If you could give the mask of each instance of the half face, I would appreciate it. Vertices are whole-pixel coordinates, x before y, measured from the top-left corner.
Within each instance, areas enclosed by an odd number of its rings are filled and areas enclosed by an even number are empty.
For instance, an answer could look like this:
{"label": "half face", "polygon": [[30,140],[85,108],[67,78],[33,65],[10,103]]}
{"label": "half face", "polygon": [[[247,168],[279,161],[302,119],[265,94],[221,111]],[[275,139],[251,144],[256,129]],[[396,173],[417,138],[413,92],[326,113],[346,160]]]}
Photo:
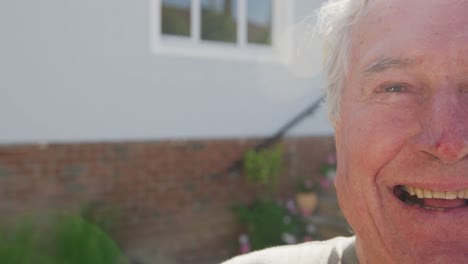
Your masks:
{"label": "half face", "polygon": [[452,0],[376,0],[370,2],[364,17],[357,24],[353,33],[349,73],[342,96],[341,107],[341,119],[336,125],[336,140],[339,160],[336,186],[343,211],[357,235],[357,252],[362,263],[468,263],[468,205],[468,123],[468,1]]}

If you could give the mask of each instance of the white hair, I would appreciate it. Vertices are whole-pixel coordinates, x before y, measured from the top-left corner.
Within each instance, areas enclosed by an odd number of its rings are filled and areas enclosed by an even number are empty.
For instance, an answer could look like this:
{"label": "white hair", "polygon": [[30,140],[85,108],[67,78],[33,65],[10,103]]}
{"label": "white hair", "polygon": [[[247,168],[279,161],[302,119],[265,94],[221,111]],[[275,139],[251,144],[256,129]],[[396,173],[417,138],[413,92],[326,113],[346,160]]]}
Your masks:
{"label": "white hair", "polygon": [[316,33],[323,37],[324,45],[324,66],[326,73],[326,80],[325,89],[326,97],[325,101],[327,106],[329,117],[333,123],[340,119],[340,111],[341,97],[345,80],[348,72],[350,47],[350,37],[353,27],[362,15],[364,8],[369,0],[329,0],[320,7],[318,14],[318,21]]}

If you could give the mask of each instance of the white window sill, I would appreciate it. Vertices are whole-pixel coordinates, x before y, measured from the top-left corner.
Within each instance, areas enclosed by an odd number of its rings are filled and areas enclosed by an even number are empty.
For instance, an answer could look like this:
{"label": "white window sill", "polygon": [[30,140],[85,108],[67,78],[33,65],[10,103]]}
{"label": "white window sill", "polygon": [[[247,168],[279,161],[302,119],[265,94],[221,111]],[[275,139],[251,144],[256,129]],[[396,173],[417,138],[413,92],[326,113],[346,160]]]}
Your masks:
{"label": "white window sill", "polygon": [[247,61],[267,63],[289,63],[289,55],[285,52],[273,47],[255,44],[247,44],[243,46],[233,43],[225,43],[201,40],[197,43],[195,43],[188,38],[178,37],[167,37],[165,36],[160,39],[156,45],[152,45],[154,55],[161,55],[191,57],[207,59],[223,59],[243,61]]}

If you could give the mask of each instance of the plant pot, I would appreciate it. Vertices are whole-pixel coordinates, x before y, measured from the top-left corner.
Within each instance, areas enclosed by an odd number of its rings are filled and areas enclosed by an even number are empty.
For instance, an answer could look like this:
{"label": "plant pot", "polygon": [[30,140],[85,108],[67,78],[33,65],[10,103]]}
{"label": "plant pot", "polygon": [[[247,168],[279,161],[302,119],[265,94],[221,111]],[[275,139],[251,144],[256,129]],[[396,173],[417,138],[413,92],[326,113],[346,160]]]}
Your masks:
{"label": "plant pot", "polygon": [[300,211],[301,212],[303,216],[308,216],[313,214],[317,208],[318,204],[318,196],[316,193],[312,192],[302,192],[296,194],[296,201]]}

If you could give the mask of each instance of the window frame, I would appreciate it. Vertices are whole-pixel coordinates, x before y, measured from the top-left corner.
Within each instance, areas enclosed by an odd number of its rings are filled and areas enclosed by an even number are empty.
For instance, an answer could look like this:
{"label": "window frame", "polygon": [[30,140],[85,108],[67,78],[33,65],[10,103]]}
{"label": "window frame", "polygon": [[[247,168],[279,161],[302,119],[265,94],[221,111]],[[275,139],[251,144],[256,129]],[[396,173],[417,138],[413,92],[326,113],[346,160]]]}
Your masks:
{"label": "window frame", "polygon": [[261,62],[288,63],[291,58],[292,37],[291,30],[293,16],[292,15],[292,5],[294,1],[290,0],[271,0],[273,9],[272,18],[271,44],[267,45],[248,43],[247,36],[247,0],[237,0],[237,42],[233,43],[204,40],[201,39],[201,0],[191,0],[190,17],[190,37],[162,34],[161,18],[162,12],[162,0],[151,0],[150,28],[151,30],[151,46],[153,54],[164,55],[211,58],[254,61]]}

